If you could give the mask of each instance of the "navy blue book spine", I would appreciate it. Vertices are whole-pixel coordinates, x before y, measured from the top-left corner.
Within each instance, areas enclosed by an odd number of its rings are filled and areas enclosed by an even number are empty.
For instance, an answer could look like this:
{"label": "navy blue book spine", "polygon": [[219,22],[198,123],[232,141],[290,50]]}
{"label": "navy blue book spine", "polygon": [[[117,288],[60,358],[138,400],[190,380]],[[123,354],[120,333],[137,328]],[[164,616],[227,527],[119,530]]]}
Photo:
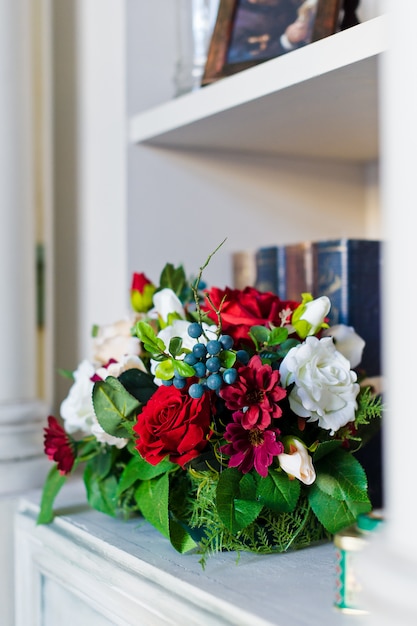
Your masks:
{"label": "navy blue book spine", "polygon": [[329,315],[329,325],[344,324],[354,327],[355,331],[364,339],[366,343],[360,368],[366,376],[381,376],[381,370],[381,249],[382,245],[379,240],[345,239],[318,242],[314,243],[316,259],[317,278],[314,296],[327,295],[331,301],[332,306]]}
{"label": "navy blue book spine", "polygon": [[285,294],[280,293],[281,287],[280,283],[283,275],[285,281],[285,267],[280,267],[282,252],[279,245],[258,248],[255,254],[256,276],[255,287],[262,292],[271,292],[277,295],[285,300]]}

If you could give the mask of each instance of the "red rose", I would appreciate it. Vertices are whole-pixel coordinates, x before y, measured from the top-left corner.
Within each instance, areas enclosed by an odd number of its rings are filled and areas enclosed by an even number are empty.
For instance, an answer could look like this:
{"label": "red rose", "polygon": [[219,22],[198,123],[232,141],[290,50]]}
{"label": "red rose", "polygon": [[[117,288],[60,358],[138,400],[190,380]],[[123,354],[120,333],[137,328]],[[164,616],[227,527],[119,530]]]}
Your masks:
{"label": "red rose", "polygon": [[183,391],[171,386],[160,386],[144,407],[141,414],[137,416],[138,421],[133,428],[137,435],[136,448],[144,459],[152,465],[156,465],[168,455],[171,462],[177,463],[182,467],[192,459],[198,456],[206,446],[213,412],[211,404],[211,393],[207,392],[199,399],[194,399],[189,396],[187,391]]}
{"label": "red rose", "polygon": [[[282,300],[277,296],[269,292],[260,292],[252,287],[247,287],[243,290],[231,289],[227,287],[224,289],[212,288],[207,291],[210,300],[217,309],[221,308],[222,333],[231,335],[235,342],[235,347],[242,340],[248,342],[248,334],[251,326],[258,325],[269,326],[269,322],[276,326],[281,326],[283,315],[289,322],[289,315],[285,316],[285,310],[292,312],[299,304],[298,302]],[[217,322],[217,316],[210,306],[206,305],[204,309],[213,322]]]}

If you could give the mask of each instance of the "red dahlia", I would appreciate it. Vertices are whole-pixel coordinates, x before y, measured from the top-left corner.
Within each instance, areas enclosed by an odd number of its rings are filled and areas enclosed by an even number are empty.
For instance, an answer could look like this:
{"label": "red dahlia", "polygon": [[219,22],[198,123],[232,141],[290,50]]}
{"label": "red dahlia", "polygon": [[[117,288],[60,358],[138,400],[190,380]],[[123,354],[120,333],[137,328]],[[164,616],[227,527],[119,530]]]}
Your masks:
{"label": "red dahlia", "polygon": [[273,370],[269,364],[263,364],[259,356],[255,355],[250,360],[247,366],[241,366],[238,370],[238,380],[234,383],[222,388],[220,395],[224,400],[227,408],[232,411],[243,410],[242,426],[247,429],[256,427],[263,430],[269,426],[272,418],[279,418],[282,414],[282,410],[278,404],[286,395],[286,390],[279,386],[280,375],[278,370]]}
{"label": "red dahlia", "polygon": [[44,438],[44,449],[45,453],[51,461],[55,461],[61,474],[68,474],[71,472],[75,459],[73,447],[71,440],[66,432],[54,416],[48,416],[48,427],[44,428],[45,433]]}

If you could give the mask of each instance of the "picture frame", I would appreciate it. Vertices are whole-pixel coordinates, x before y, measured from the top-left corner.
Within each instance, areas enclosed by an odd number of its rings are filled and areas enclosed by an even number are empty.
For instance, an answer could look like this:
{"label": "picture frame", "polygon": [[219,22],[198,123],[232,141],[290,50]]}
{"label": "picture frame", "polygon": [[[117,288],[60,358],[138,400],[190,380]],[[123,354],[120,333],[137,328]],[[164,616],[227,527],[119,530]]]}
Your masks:
{"label": "picture frame", "polygon": [[311,43],[335,33],[337,29],[342,0],[220,0],[218,13],[208,51],[205,69],[202,79],[202,87],[223,78]]}

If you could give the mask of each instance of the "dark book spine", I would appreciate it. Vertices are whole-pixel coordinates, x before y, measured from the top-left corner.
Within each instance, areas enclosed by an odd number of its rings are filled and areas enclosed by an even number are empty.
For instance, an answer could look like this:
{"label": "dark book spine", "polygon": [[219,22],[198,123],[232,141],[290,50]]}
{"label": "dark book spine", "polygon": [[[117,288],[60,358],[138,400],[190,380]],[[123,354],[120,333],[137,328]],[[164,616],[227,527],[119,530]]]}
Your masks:
{"label": "dark book spine", "polygon": [[256,276],[255,285],[256,289],[262,292],[271,292],[277,295],[278,291],[278,267],[277,263],[278,255],[278,246],[260,247],[255,253]]}
{"label": "dark book spine", "polygon": [[367,376],[381,376],[381,333],[380,329],[381,321],[381,298],[380,291],[381,269],[381,242],[374,240],[340,239],[330,241],[316,242],[314,246],[317,270],[317,285],[314,295],[327,295],[331,302],[331,309],[329,315],[329,325],[342,324],[354,327],[355,331],[366,341],[361,368]]}

